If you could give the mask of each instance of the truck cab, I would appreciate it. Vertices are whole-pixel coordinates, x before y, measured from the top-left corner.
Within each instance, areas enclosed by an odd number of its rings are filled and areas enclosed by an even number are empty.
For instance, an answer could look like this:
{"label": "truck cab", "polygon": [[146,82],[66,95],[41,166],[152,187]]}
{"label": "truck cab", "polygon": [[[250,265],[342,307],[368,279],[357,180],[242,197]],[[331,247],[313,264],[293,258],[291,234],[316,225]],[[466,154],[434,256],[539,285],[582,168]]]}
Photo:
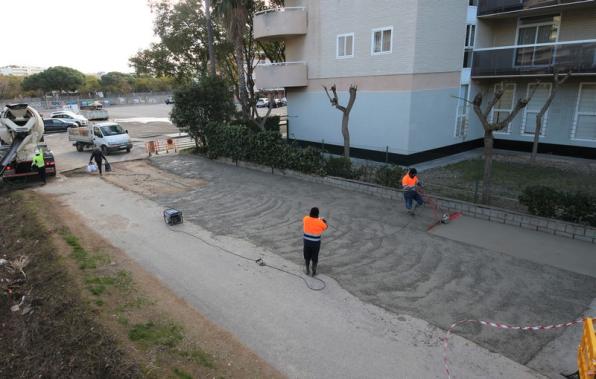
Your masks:
{"label": "truck cab", "polygon": [[128,135],[128,131],[123,129],[119,124],[111,122],[107,122],[105,123],[99,123],[92,126],[93,130],[92,131],[94,145],[101,148],[104,154],[108,154],[114,151],[125,150],[130,153],[132,147],[132,143]]}

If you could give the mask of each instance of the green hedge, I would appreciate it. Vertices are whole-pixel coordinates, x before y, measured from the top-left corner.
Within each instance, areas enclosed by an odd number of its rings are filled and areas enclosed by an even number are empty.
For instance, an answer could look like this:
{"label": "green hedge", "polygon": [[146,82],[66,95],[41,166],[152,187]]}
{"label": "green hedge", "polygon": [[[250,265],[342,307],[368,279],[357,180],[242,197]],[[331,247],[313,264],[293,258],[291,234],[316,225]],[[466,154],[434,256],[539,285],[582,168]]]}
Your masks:
{"label": "green hedge", "polygon": [[213,123],[208,125],[205,131],[208,157],[212,159],[219,157],[228,157],[237,161],[241,160],[248,161],[268,166],[272,168],[291,169],[310,174],[325,175],[325,162],[320,150],[312,148],[300,148],[290,144],[283,140],[278,131],[255,131],[245,125],[224,125]]}
{"label": "green hedge", "polygon": [[594,226],[596,226],[596,197],[589,194],[578,192],[562,192],[546,186],[531,186],[525,188],[519,199],[520,203],[527,206],[529,213],[544,217],[560,219],[566,221]]}

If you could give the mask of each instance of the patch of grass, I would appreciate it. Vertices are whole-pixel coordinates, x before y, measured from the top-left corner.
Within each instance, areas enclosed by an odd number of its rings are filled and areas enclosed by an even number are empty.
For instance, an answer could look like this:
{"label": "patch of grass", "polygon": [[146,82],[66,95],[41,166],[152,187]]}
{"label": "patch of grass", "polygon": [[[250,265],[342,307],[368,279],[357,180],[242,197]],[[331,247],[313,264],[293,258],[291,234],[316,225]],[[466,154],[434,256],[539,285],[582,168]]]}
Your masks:
{"label": "patch of grass", "polygon": [[122,270],[117,272],[114,282],[114,285],[118,288],[122,290],[128,290],[132,287],[133,281],[131,273],[127,271]]}
{"label": "patch of grass", "polygon": [[192,376],[184,371],[180,369],[176,368],[174,368],[173,371],[177,378],[184,379],[192,379]]}
{"label": "patch of grass", "polygon": [[129,319],[122,314],[120,312],[117,316],[117,322],[124,326],[128,326],[129,324]]}
{"label": "patch of grass", "polygon": [[66,230],[62,230],[61,233],[64,240],[67,244],[71,247],[72,251],[71,257],[77,261],[79,268],[84,270],[89,269],[94,269],[103,264],[109,262],[109,257],[103,255],[91,254],[84,249],[81,245],[78,238],[74,235]]}
{"label": "patch of grass", "polygon": [[174,347],[183,339],[182,328],[176,324],[170,323],[164,324],[149,322],[142,324],[135,324],[128,334],[130,340],[134,341],[146,346],[157,346]]}
{"label": "patch of grass", "polygon": [[95,302],[96,305],[101,307],[102,306],[106,303],[103,300],[99,299],[98,298]]}
{"label": "patch of grass", "polygon": [[211,355],[199,348],[188,351],[179,351],[178,354],[204,367],[211,368],[215,368],[215,364]]}
{"label": "patch of grass", "polygon": [[85,283],[88,290],[94,295],[99,296],[104,293],[108,286],[114,285],[115,281],[114,277],[108,276],[90,276],[85,278]]}

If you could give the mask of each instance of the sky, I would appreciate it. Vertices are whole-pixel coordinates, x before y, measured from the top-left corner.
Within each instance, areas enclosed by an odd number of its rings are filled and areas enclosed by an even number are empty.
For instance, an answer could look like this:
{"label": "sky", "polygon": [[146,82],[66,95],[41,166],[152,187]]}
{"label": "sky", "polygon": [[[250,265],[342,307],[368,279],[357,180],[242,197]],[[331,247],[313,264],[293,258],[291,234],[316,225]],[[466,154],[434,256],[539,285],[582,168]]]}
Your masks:
{"label": "sky", "polygon": [[156,41],[152,28],[152,17],[147,0],[0,0],[0,67],[11,64],[37,66],[45,68],[58,65],[71,67],[88,74],[113,71],[132,72],[127,60],[141,49],[148,47],[150,43]]}

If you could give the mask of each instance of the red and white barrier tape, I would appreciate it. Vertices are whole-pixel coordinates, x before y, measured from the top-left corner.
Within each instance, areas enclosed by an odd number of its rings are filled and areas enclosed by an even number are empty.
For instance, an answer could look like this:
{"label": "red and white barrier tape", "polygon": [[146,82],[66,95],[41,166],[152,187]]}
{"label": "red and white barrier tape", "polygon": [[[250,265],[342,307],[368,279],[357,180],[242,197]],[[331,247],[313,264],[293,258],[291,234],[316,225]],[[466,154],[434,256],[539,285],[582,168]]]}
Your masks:
{"label": "red and white barrier tape", "polygon": [[445,371],[448,379],[452,378],[449,367],[447,354],[448,352],[448,339],[454,329],[461,325],[469,323],[477,323],[482,325],[500,329],[530,331],[538,331],[564,328],[575,325],[583,322],[583,318],[580,318],[573,321],[558,324],[546,325],[522,326],[514,326],[507,324],[481,320],[462,320],[452,324],[448,329],[446,335],[443,339],[443,347],[444,351],[443,358]]}

